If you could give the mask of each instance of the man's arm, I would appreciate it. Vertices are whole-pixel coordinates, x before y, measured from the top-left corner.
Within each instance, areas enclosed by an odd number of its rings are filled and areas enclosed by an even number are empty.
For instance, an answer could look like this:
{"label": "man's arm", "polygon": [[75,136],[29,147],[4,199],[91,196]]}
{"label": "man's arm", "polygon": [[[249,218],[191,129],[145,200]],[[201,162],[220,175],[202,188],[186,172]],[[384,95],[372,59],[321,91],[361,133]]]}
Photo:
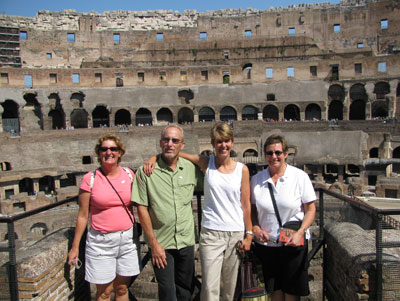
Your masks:
{"label": "man's arm", "polygon": [[139,219],[143,230],[147,238],[149,245],[151,249],[152,259],[152,263],[159,268],[164,268],[167,264],[165,250],[157,240],[154,234],[151,219],[148,211],[148,207],[143,205],[138,204],[137,207]]}

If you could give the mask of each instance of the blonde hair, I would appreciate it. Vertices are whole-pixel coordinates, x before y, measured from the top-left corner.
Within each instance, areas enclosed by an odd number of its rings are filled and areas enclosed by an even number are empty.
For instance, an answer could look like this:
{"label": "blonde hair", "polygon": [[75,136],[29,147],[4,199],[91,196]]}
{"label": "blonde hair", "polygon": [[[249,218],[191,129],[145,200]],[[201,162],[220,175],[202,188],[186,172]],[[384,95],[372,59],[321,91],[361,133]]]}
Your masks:
{"label": "blonde hair", "polygon": [[118,163],[122,162],[121,161],[122,156],[124,155],[126,151],[126,147],[125,146],[122,142],[120,138],[114,134],[108,133],[110,134],[106,134],[100,137],[95,147],[95,153],[97,154],[98,158],[98,162],[101,163],[100,157],[100,148],[103,142],[109,140],[111,140],[115,142],[120,151],[120,156],[118,159]]}
{"label": "blonde hair", "polygon": [[215,123],[210,132],[211,142],[213,143],[217,140],[232,140],[233,142],[233,132],[232,128],[226,123],[221,121],[216,123]]}

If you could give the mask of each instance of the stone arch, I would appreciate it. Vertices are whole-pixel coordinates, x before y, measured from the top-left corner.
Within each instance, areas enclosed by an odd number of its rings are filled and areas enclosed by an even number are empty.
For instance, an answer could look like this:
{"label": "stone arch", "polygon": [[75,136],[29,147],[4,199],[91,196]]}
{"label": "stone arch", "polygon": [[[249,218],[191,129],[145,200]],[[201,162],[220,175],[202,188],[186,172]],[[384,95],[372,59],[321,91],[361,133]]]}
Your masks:
{"label": "stone arch", "polygon": [[374,118],[387,118],[388,116],[389,106],[387,101],[385,100],[376,100],[372,102],[371,109],[371,117]]}
{"label": "stone arch", "polygon": [[366,116],[365,112],[366,108],[366,105],[364,101],[360,99],[352,102],[350,106],[349,119],[350,120],[365,120]]}
{"label": "stone arch", "polygon": [[294,104],[290,104],[286,106],[284,110],[284,119],[286,120],[299,121],[300,119],[300,110],[298,106]]}
{"label": "stone arch", "polygon": [[135,117],[136,121],[136,125],[139,126],[148,125],[152,125],[152,114],[148,109],[144,108],[140,108],[136,113]]}
{"label": "stone arch", "polygon": [[42,113],[41,106],[37,99],[37,95],[34,93],[26,93],[23,97],[26,102],[25,106],[24,107],[25,114],[24,119],[27,126],[31,129],[43,129],[43,118]]}
{"label": "stone arch", "polygon": [[183,107],[185,108],[181,108],[178,112],[178,124],[191,124],[193,121],[194,123],[194,115],[193,111],[189,108],[187,107]]}
{"label": "stone arch", "polygon": [[83,108],[83,103],[85,99],[85,94],[81,92],[75,92],[74,94],[73,92],[70,98],[71,103],[73,108]]}
{"label": "stone arch", "polygon": [[343,102],[338,100],[334,100],[329,104],[328,111],[328,120],[336,119],[340,120],[343,120]]}
{"label": "stone arch", "polygon": [[38,222],[34,224],[30,227],[30,232],[34,232],[38,231],[42,233],[39,234],[46,235],[49,229],[48,228],[46,224],[41,222]]}
{"label": "stone arch", "polygon": [[47,194],[50,194],[51,192],[55,192],[55,185],[54,178],[50,176],[45,176],[39,179],[39,191],[44,191],[46,195]]}
{"label": "stone arch", "polygon": [[109,127],[110,125],[109,117],[110,113],[106,107],[107,106],[101,105],[97,105],[93,111],[92,110],[93,128],[105,127]]}
{"label": "stone arch", "polygon": [[157,117],[157,121],[160,122],[165,122],[172,123],[173,121],[173,113],[167,108],[162,108],[158,110],[156,115]]}
{"label": "stone arch", "polygon": [[242,120],[257,120],[258,118],[258,112],[259,112],[258,108],[255,107],[251,105],[248,105],[244,107],[242,111]]}
{"label": "stone arch", "polygon": [[77,108],[72,111],[70,116],[71,126],[74,128],[88,128],[88,113],[85,109],[81,108]]}
{"label": "stone arch", "polygon": [[335,101],[339,101],[343,103],[345,98],[345,91],[343,86],[336,84],[332,85],[331,85],[328,90],[328,98],[330,102]]}
{"label": "stone arch", "polygon": [[213,155],[214,154],[212,150],[205,150],[201,152],[201,155],[209,157]]}
{"label": "stone arch", "polygon": [[11,135],[19,135],[20,130],[19,113],[19,106],[15,101],[8,99],[1,104],[3,108],[2,119],[2,124],[4,133],[5,132],[11,133]]}
{"label": "stone arch", "polygon": [[256,150],[249,148],[251,149],[248,149],[243,152],[243,156],[244,158],[247,157],[258,157],[258,152]]}
{"label": "stone arch", "polygon": [[279,119],[279,111],[277,107],[273,105],[268,105],[264,107],[263,112],[263,120],[268,121],[278,121]]}
{"label": "stone arch", "polygon": [[314,103],[307,105],[306,109],[305,110],[305,119],[308,120],[321,120],[321,109],[319,105]]}
{"label": "stone arch", "polygon": [[[393,151],[392,156],[392,158],[400,158],[400,147],[396,147]],[[400,164],[396,163],[392,165],[392,171],[396,173],[400,173]]]}
{"label": "stone arch", "polygon": [[33,195],[34,193],[34,189],[33,180],[30,178],[23,178],[23,179],[19,181],[18,186],[19,184],[19,192],[21,193],[25,192],[29,195]]}
{"label": "stone arch", "polygon": [[379,82],[375,84],[373,93],[376,94],[376,99],[385,99],[385,95],[390,93],[390,84],[386,82]]}
{"label": "stone arch", "polygon": [[178,96],[181,101],[182,104],[190,104],[190,102],[194,97],[194,92],[190,89],[183,89],[178,91]]}
{"label": "stone arch", "polygon": [[379,149],[376,147],[372,148],[369,151],[369,158],[379,158]]}
{"label": "stone arch", "polygon": [[66,125],[65,120],[65,113],[61,104],[61,100],[58,94],[59,93],[51,93],[48,97],[49,101],[49,105],[51,109],[48,114],[48,117],[51,118],[52,124],[52,129],[65,129]]}
{"label": "stone arch", "polygon": [[115,114],[115,125],[129,125],[132,123],[131,120],[131,115],[129,111],[125,109],[119,109]]}
{"label": "stone arch", "polygon": [[202,122],[208,122],[215,121],[215,113],[213,109],[209,107],[204,107],[199,110],[199,121]]}
{"label": "stone arch", "polygon": [[230,106],[226,106],[222,108],[220,112],[220,120],[222,121],[226,121],[237,120],[237,114],[236,110],[232,107]]}
{"label": "stone arch", "polygon": [[251,75],[252,65],[251,63],[248,63],[244,65],[242,69],[242,73],[244,81],[246,79],[251,79]]}

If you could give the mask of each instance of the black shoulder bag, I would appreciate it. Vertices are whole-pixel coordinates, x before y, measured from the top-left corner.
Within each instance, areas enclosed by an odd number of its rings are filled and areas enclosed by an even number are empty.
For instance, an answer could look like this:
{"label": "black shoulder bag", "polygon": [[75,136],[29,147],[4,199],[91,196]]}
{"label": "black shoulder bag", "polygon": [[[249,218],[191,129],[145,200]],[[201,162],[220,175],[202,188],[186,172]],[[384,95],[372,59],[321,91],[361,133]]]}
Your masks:
{"label": "black shoulder bag", "polygon": [[[292,221],[286,222],[283,226],[282,224],[279,212],[274,195],[272,184],[268,181],[268,186],[274,209],[280,228],[280,232],[279,241],[283,242],[287,241],[289,236],[294,232],[300,229],[302,222],[303,221]],[[304,238],[303,236],[302,245],[304,245]]]}
{"label": "black shoulder bag", "polygon": [[121,201],[123,206],[131,221],[133,225],[133,241],[137,241],[139,238],[141,230],[138,228],[140,227],[138,223],[132,219],[131,215],[130,215],[128,210],[126,206],[121,197],[117,191],[108,178],[102,170],[103,169],[99,168],[100,171],[107,180],[110,185],[116,193]]}

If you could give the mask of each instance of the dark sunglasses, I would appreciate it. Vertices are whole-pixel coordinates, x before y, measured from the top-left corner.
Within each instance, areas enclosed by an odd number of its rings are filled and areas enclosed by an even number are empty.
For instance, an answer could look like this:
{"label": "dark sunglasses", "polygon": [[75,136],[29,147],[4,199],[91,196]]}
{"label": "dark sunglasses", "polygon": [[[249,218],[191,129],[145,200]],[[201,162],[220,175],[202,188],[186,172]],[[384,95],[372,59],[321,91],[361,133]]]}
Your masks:
{"label": "dark sunglasses", "polygon": [[279,156],[283,154],[283,152],[278,150],[278,151],[273,152],[275,151],[268,151],[267,150],[266,155],[271,156],[275,153],[276,156]]}
{"label": "dark sunglasses", "polygon": [[176,138],[170,138],[164,137],[166,138],[162,138],[161,141],[164,143],[168,143],[170,140],[174,143],[172,144],[177,144],[181,142],[181,140]]}
{"label": "dark sunglasses", "polygon": [[118,147],[101,147],[99,148],[101,152],[107,152],[105,151],[110,150],[111,152],[115,152],[120,150],[120,148]]}

